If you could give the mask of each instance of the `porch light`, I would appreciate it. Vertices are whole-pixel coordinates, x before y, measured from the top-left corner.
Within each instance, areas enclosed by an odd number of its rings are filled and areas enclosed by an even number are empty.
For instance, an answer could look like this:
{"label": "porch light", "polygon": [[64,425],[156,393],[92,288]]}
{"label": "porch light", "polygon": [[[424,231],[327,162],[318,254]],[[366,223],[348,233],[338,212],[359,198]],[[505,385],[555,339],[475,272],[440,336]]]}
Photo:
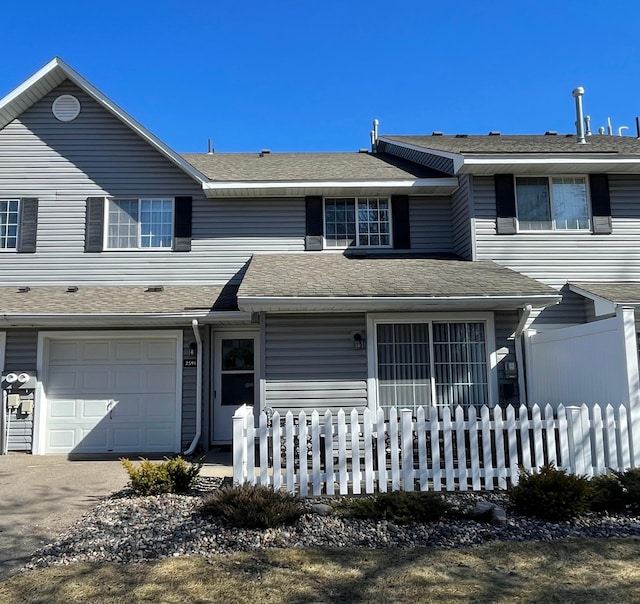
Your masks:
{"label": "porch light", "polygon": [[192,342],[189,346],[189,357],[191,358],[195,358],[197,354],[197,344],[194,342]]}
{"label": "porch light", "polygon": [[353,342],[354,350],[361,350],[365,349],[366,339],[365,335],[361,332],[353,332]]}

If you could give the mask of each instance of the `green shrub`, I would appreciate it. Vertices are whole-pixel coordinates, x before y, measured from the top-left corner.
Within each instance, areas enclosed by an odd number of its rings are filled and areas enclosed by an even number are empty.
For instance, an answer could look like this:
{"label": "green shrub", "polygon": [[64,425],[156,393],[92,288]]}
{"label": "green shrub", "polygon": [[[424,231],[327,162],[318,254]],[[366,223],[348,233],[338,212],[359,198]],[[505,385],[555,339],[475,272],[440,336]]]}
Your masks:
{"label": "green shrub", "polygon": [[155,495],[165,493],[185,493],[195,486],[198,477],[203,464],[202,460],[195,462],[187,462],[181,456],[158,463],[154,463],[147,459],[142,459],[138,467],[127,458],[122,458],[121,462],[129,475],[131,488],[137,495]]}
{"label": "green shrub", "polygon": [[231,486],[222,488],[206,498],[201,507],[201,512],[205,515],[220,517],[238,528],[269,528],[284,524],[295,524],[304,512],[302,505],[298,498],[290,494],[280,491],[276,491],[271,487],[246,483],[240,486]]}
{"label": "green shrub", "polygon": [[545,520],[554,521],[567,520],[580,515],[588,511],[591,497],[591,488],[588,480],[581,476],[569,475],[563,470],[556,469],[552,463],[541,467],[538,473],[532,473],[525,470],[520,470],[519,483],[508,491],[508,495],[517,513],[528,516],[534,516]]}
{"label": "green shrub", "polygon": [[390,520],[399,524],[404,524],[412,522],[435,522],[440,520],[450,512],[450,507],[442,497],[434,493],[426,492],[393,491],[386,493],[381,493],[372,498],[361,498],[348,500],[338,503],[337,512],[342,515],[356,518],[376,520]]}
{"label": "green shrub", "polygon": [[613,471],[609,474],[591,479],[592,495],[591,507],[596,511],[618,512],[629,511],[637,512],[640,508],[640,468],[633,468],[623,472]]}
{"label": "green shrub", "polygon": [[640,510],[640,468],[627,469],[625,472],[613,472],[620,483],[625,493],[626,502],[629,509],[636,511]]}
{"label": "green shrub", "polygon": [[595,477],[590,481],[591,491],[591,509],[598,512],[620,512],[626,510],[628,502],[625,491],[617,476],[614,473]]}

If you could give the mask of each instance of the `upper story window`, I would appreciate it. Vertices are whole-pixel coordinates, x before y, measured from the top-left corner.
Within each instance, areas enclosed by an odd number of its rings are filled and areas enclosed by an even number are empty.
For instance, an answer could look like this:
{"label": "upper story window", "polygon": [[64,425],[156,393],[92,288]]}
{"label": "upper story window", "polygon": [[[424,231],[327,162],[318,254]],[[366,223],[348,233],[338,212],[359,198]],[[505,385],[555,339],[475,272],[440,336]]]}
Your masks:
{"label": "upper story window", "polygon": [[325,198],[324,203],[324,228],[325,248],[345,248],[350,246],[365,247],[388,247],[392,246],[391,235],[391,217],[390,204],[388,198],[368,197],[358,198]]}
{"label": "upper story window", "polygon": [[16,249],[18,244],[19,207],[19,199],[4,199],[0,201],[0,249]]}
{"label": "upper story window", "polygon": [[107,247],[111,249],[150,248],[171,249],[173,244],[174,218],[174,199],[110,199],[108,203],[107,220]]}
{"label": "upper story window", "polygon": [[539,230],[568,231],[590,230],[590,216],[586,177],[568,177],[516,177],[515,182],[518,226],[520,231]]}

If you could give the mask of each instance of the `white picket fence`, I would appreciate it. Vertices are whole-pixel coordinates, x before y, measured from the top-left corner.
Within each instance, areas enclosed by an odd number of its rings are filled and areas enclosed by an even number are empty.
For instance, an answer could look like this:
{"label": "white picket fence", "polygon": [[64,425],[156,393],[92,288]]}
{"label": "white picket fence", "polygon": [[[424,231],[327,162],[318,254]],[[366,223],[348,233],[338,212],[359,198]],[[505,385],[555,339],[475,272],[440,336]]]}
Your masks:
{"label": "white picket fence", "polygon": [[369,409],[360,414],[354,408],[348,416],[342,409],[335,415],[328,411],[321,417],[318,412],[267,416],[261,412],[256,427],[252,409],[243,405],[233,417],[233,452],[234,482],[268,485],[304,496],[384,492],[388,490],[491,490],[517,483],[519,467],[533,472],[550,461],[571,473],[589,476],[604,474],[608,469],[624,470],[632,466],[632,439],[626,409],[623,405],[558,407],[555,411],[548,405],[543,408],[536,405],[529,408],[522,406],[467,408],[418,409],[415,418],[410,410],[371,413]]}

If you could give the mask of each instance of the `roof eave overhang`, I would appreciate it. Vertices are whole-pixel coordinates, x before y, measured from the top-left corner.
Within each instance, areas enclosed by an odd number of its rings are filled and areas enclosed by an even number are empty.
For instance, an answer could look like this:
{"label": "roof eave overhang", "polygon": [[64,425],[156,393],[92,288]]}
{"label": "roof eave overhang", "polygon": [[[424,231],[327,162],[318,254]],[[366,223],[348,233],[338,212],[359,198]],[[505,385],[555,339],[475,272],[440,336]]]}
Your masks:
{"label": "roof eave overhang", "polygon": [[453,163],[454,174],[459,174],[464,163],[464,158],[463,154],[443,151],[399,141],[391,138],[380,137],[379,140],[386,143],[422,153],[425,153],[439,157],[450,159]]}
{"label": "roof eave overhang", "polygon": [[440,196],[452,194],[458,187],[458,180],[455,176],[445,178],[432,178],[397,180],[305,181],[261,181],[251,182],[231,181],[219,182],[213,181],[204,183],[203,188],[206,196],[210,198],[243,197],[272,197],[276,196],[301,197],[308,195],[351,195],[370,194],[373,189],[380,195],[403,194]]}
{"label": "roof eave overhang", "polygon": [[239,311],[210,311],[194,310],[180,313],[89,313],[85,314],[75,313],[0,313],[0,328],[9,327],[104,327],[156,326],[160,327],[177,326],[191,326],[192,320],[196,319],[203,324],[226,323],[249,323],[252,317],[251,312]]}
{"label": "roof eave overhang", "polygon": [[561,301],[561,296],[556,294],[546,295],[484,296],[467,296],[435,297],[403,296],[385,297],[376,296],[342,297],[295,297],[273,296],[238,296],[238,307],[247,312],[324,312],[335,311],[358,312],[393,311],[435,311],[468,310],[510,310],[522,308],[528,304],[535,308],[540,309],[556,304]]}
{"label": "roof eave overhang", "polygon": [[501,156],[493,155],[477,155],[464,157],[464,162],[459,171],[460,174],[489,175],[500,173],[538,173],[553,174],[606,172],[611,173],[637,173],[640,169],[640,157],[604,157],[600,155],[566,154],[546,155],[520,155],[516,157],[506,154]]}
{"label": "roof eave overhang", "polygon": [[616,301],[596,294],[574,284],[568,283],[569,290],[587,299],[591,300],[594,304],[594,313],[596,317],[608,316],[614,314],[618,307],[631,307],[635,309],[640,309],[640,301]]}
{"label": "roof eave overhang", "polygon": [[65,80],[69,79],[107,110],[119,119],[170,161],[198,182],[203,183],[207,181],[206,177],[107,97],[61,59],[56,57],[48,63],[23,83],[0,100],[0,130]]}

